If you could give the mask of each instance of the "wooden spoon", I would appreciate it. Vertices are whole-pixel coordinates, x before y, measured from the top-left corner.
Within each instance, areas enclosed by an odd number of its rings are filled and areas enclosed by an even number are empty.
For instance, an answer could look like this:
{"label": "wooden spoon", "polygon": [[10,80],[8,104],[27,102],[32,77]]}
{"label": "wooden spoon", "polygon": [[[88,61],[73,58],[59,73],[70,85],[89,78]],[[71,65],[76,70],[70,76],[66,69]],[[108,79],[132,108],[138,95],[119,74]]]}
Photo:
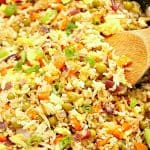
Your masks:
{"label": "wooden spoon", "polygon": [[131,67],[131,70],[125,72],[127,81],[133,85],[137,83],[137,82],[144,74],[148,69],[150,66],[150,28],[148,28],[146,29],[137,30],[131,31],[127,31],[116,34],[108,38],[107,41],[110,45],[114,48],[116,55],[125,55],[131,59],[132,63],[130,67]]}

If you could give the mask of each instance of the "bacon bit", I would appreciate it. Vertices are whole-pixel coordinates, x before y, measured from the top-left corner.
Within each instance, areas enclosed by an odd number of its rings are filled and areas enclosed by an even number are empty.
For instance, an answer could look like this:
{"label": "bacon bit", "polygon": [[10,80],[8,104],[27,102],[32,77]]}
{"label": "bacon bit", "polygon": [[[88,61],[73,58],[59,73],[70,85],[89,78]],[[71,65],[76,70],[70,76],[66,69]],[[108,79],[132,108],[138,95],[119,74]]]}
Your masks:
{"label": "bacon bit", "polygon": [[49,91],[44,91],[46,92],[40,92],[38,95],[38,99],[41,100],[48,100],[49,98]]}
{"label": "bacon bit", "polygon": [[23,10],[23,9],[27,9],[30,5],[31,7],[31,3],[25,3],[21,5],[20,6],[19,8]]}
{"label": "bacon bit", "polygon": [[76,131],[81,131],[82,129],[82,127],[80,122],[76,117],[72,117],[74,118],[71,118],[71,123],[73,127]]}
{"label": "bacon bit", "polygon": [[5,85],[5,86],[4,90],[8,90],[12,88],[12,83],[11,82],[7,82]]}
{"label": "bacon bit", "polygon": [[75,8],[77,9],[71,10],[69,14],[72,16],[77,14],[81,12],[80,8]]}
{"label": "bacon bit", "polygon": [[5,142],[7,139],[3,134],[0,134],[0,142]]}
{"label": "bacon bit", "polygon": [[5,4],[6,2],[6,0],[0,0],[0,4]]}
{"label": "bacon bit", "polygon": [[111,0],[112,7],[111,5],[112,9],[112,10],[117,11],[119,9],[119,5],[116,4],[115,0]]}
{"label": "bacon bit", "polygon": [[16,3],[21,3],[23,1],[21,0],[12,0]]}
{"label": "bacon bit", "polygon": [[107,89],[112,88],[114,86],[114,82],[110,80],[106,80],[105,83],[106,90]]}
{"label": "bacon bit", "polygon": [[44,60],[45,59],[39,59],[39,61],[40,67],[44,67],[46,64]]}
{"label": "bacon bit", "polygon": [[34,21],[38,19],[39,17],[39,13],[35,12],[31,12],[30,15],[31,20]]}
{"label": "bacon bit", "polygon": [[65,136],[61,135],[56,135],[56,137],[53,143],[55,144],[59,143],[59,141]]}
{"label": "bacon bit", "polygon": [[78,133],[75,135],[75,139],[80,141],[89,139],[90,137],[91,139],[91,132],[89,130],[86,132],[87,133],[83,135],[82,133]]}
{"label": "bacon bit", "polygon": [[149,82],[150,82],[150,75],[147,77]]}
{"label": "bacon bit", "polygon": [[99,139],[99,141],[98,139],[96,143],[98,148],[99,148],[105,145],[109,142],[109,138],[102,140]]}

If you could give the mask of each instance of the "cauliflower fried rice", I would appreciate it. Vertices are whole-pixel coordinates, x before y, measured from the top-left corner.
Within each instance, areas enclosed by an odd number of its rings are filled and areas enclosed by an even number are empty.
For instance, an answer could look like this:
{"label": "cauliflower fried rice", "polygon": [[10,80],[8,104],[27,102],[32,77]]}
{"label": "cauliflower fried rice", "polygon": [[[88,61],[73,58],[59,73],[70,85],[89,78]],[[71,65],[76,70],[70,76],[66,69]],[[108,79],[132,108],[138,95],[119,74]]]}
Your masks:
{"label": "cauliflower fried rice", "polygon": [[129,68],[132,61],[125,56],[115,56],[113,48],[105,40],[108,36],[127,30],[139,29],[148,27],[143,14],[138,3],[133,1],[95,0],[5,0],[0,0],[0,150],[100,150],[148,150],[150,147],[150,73],[147,74],[140,85],[132,87],[126,80],[125,73]]}

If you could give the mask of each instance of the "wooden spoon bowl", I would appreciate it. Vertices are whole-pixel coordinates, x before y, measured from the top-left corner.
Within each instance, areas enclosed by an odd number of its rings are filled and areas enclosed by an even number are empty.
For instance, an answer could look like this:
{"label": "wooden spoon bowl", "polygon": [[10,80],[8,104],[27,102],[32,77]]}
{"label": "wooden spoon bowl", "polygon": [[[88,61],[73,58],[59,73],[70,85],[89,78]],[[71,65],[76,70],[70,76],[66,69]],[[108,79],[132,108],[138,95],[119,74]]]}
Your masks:
{"label": "wooden spoon bowl", "polygon": [[133,85],[137,83],[137,82],[144,74],[148,69],[150,66],[150,28],[146,28],[148,29],[135,30],[133,31],[127,31],[116,34],[108,38],[107,41],[110,45],[114,48],[116,55],[125,55],[130,58],[132,62],[132,63],[130,67],[132,69],[126,72],[125,71],[127,81]]}

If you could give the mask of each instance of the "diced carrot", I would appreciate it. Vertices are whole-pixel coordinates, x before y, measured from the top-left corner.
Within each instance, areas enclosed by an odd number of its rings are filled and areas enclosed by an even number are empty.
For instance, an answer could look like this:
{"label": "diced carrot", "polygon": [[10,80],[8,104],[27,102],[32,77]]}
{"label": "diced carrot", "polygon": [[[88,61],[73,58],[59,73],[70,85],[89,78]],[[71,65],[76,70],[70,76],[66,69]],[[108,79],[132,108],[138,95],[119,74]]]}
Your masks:
{"label": "diced carrot", "polygon": [[57,3],[55,9],[58,11],[60,11],[64,9],[64,5],[60,3]]}
{"label": "diced carrot", "polygon": [[127,122],[125,122],[122,126],[124,131],[126,131],[130,129],[131,127],[131,125]]}
{"label": "diced carrot", "polygon": [[95,114],[96,113],[99,112],[101,108],[101,104],[95,104],[97,105],[93,105],[92,110]]}
{"label": "diced carrot", "polygon": [[6,141],[6,137],[2,134],[0,134],[0,142],[5,142]]}
{"label": "diced carrot", "polygon": [[55,144],[59,143],[59,142],[63,137],[63,135],[56,135],[56,137],[53,143]]}
{"label": "diced carrot", "polygon": [[99,148],[105,145],[109,142],[109,138],[102,140],[98,140],[96,144],[97,144],[98,149]]}
{"label": "diced carrot", "polygon": [[5,68],[1,69],[0,68],[0,72],[1,76],[5,76],[7,72],[7,69]]}
{"label": "diced carrot", "polygon": [[44,67],[46,64],[44,60],[43,59],[39,59],[39,63],[41,67]]}
{"label": "diced carrot", "polygon": [[80,122],[76,117],[72,117],[74,118],[71,118],[71,122],[73,127],[76,131],[81,131],[82,129],[82,127]]}
{"label": "diced carrot", "polygon": [[55,67],[59,69],[63,68],[63,67],[65,64],[65,57],[63,56],[57,56],[54,61],[54,63]]}
{"label": "diced carrot", "polygon": [[25,3],[21,5],[20,4],[20,9],[23,9],[21,10],[26,9],[30,6],[31,6],[31,3]]}
{"label": "diced carrot", "polygon": [[118,145],[114,145],[111,150],[119,150],[119,149]]}
{"label": "diced carrot", "polygon": [[44,79],[46,81],[50,84],[54,83],[52,82],[54,81],[52,76],[45,76]]}
{"label": "diced carrot", "polygon": [[145,144],[136,142],[134,143],[135,149],[136,150],[148,150],[148,148]]}
{"label": "diced carrot", "polygon": [[31,20],[34,21],[38,19],[39,18],[39,14],[36,12],[31,12],[30,15]]}
{"label": "diced carrot", "polygon": [[61,3],[63,1],[61,0],[56,0],[57,3]]}
{"label": "diced carrot", "polygon": [[48,100],[49,98],[49,91],[44,91],[46,92],[40,92],[38,95],[38,99],[41,100]]}
{"label": "diced carrot", "polygon": [[74,70],[74,68],[72,71],[72,69],[68,71],[67,77],[71,77],[75,75],[77,71],[78,70]]}
{"label": "diced carrot", "polygon": [[29,118],[33,119],[37,119],[38,117],[38,116],[37,112],[33,109],[32,109],[28,111],[27,114],[29,117]]}
{"label": "diced carrot", "polygon": [[109,131],[109,133],[113,135],[114,136],[119,139],[123,139],[123,132],[121,131],[117,128],[114,129]]}
{"label": "diced carrot", "polygon": [[62,22],[60,28],[61,30],[65,30],[68,23],[68,19],[69,18],[65,17]]}

